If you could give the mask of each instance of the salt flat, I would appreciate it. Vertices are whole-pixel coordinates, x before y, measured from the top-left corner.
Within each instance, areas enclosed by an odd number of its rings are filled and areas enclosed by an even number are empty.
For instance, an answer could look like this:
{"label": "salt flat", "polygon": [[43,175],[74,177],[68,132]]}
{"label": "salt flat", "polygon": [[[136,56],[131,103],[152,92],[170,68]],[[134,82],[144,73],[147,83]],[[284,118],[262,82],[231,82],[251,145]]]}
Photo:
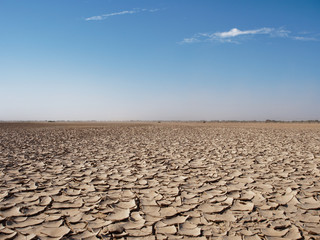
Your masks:
{"label": "salt flat", "polygon": [[161,123],[0,123],[0,239],[251,239],[320,239],[320,124],[311,123]]}

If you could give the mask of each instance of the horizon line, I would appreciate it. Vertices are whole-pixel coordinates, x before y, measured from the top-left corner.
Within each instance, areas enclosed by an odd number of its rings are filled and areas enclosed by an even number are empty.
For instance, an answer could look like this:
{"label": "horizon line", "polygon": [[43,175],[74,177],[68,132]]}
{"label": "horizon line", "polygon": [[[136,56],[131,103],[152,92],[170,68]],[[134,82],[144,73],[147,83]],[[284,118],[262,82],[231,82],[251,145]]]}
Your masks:
{"label": "horizon line", "polygon": [[207,123],[214,122],[262,122],[266,122],[270,123],[275,122],[282,122],[286,123],[295,122],[307,122],[311,123],[312,122],[316,123],[320,123],[320,119],[316,119],[296,120],[278,120],[274,119],[256,120],[208,120],[202,119],[204,120],[0,120],[0,123],[17,123],[22,122],[20,123],[27,122],[31,123],[33,122],[37,122],[42,123],[40,122],[49,123],[56,123],[71,122],[69,123],[76,122],[98,122],[96,123],[103,122],[124,122],[122,123],[129,122],[202,122],[204,123],[209,122]]}

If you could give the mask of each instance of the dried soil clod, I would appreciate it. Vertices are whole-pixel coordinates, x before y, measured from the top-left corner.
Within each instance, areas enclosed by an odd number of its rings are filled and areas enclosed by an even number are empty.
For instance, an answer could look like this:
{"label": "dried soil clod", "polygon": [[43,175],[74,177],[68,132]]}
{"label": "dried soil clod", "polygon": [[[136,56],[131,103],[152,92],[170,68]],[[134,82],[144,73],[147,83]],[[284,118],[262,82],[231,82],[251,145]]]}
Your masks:
{"label": "dried soil clod", "polygon": [[41,233],[49,237],[57,238],[61,238],[62,237],[70,232],[70,229],[68,227],[62,226],[61,227],[45,228],[44,227],[41,231]]}
{"label": "dried soil clod", "polygon": [[112,214],[107,217],[108,220],[115,221],[120,221],[128,218],[130,214],[130,210],[128,209],[122,209],[116,208]]}

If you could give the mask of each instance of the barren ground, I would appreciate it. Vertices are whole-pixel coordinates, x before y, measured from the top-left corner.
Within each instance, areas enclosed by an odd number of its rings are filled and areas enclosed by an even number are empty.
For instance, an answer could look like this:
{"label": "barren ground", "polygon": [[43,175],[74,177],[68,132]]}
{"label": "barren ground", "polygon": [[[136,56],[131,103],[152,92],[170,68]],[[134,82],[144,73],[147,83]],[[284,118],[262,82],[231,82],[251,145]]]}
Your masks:
{"label": "barren ground", "polygon": [[252,239],[320,239],[320,124],[266,123],[0,123],[0,239]]}

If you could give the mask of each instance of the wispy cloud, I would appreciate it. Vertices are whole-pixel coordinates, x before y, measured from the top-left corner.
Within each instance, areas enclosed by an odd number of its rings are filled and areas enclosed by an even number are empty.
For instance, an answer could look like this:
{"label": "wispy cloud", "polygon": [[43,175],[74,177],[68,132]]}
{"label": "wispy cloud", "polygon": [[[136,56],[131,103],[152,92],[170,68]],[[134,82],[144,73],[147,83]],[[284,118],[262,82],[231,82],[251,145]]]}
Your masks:
{"label": "wispy cloud", "polygon": [[294,36],[292,37],[294,40],[307,41],[317,41],[319,40],[313,37],[309,37],[299,36]]}
{"label": "wispy cloud", "polygon": [[161,10],[159,9],[142,9],[136,8],[132,10],[126,10],[117,12],[109,13],[104,14],[90,17],[85,18],[86,21],[97,21],[106,19],[110,17],[119,15],[134,14],[141,12],[155,12]]}
{"label": "wispy cloud", "polygon": [[205,33],[198,33],[191,37],[183,39],[180,43],[185,43],[187,44],[199,42],[215,42],[215,41],[219,42],[240,43],[245,37],[257,35],[265,35],[271,37],[287,38],[291,38],[297,40],[301,40],[308,41],[312,40],[314,41],[318,39],[311,37],[291,36],[291,31],[283,28],[277,28],[279,29],[273,28],[264,27],[256,29],[248,30],[241,30],[237,28],[232,28],[231,30],[223,32]]}

